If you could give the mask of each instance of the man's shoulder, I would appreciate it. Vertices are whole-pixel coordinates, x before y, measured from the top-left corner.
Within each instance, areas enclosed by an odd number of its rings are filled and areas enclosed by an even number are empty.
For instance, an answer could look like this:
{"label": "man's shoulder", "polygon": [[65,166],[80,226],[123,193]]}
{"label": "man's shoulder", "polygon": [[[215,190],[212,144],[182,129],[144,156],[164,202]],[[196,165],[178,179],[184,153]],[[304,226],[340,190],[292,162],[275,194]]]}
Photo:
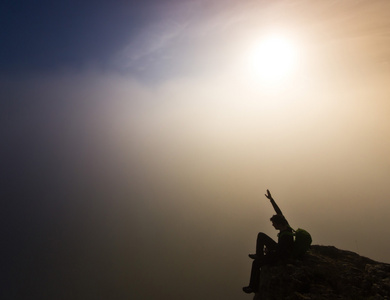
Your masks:
{"label": "man's shoulder", "polygon": [[278,233],[278,236],[287,235],[293,235],[293,231],[292,228],[289,227],[289,228],[282,230]]}
{"label": "man's shoulder", "polygon": [[290,237],[293,238],[293,234],[292,230],[283,230],[285,231],[280,231],[278,234],[278,238],[280,239],[284,238],[285,240],[286,238],[290,239]]}

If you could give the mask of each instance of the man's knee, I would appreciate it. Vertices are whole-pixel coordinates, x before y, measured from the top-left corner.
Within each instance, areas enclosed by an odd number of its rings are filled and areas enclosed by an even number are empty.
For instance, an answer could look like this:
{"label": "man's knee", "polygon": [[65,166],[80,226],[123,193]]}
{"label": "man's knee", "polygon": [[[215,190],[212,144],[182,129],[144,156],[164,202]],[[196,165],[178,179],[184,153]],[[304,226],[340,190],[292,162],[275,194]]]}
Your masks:
{"label": "man's knee", "polygon": [[259,232],[257,236],[257,239],[260,240],[264,240],[265,238],[269,238],[268,237],[265,233],[261,232]]}

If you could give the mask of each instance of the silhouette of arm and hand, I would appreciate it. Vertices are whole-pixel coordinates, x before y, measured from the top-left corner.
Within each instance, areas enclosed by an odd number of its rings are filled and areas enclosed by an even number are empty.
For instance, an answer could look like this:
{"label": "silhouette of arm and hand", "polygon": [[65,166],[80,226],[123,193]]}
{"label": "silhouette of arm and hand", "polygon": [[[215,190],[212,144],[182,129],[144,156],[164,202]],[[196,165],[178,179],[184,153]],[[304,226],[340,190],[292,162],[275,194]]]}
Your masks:
{"label": "silhouette of arm and hand", "polygon": [[282,212],[276,203],[271,194],[269,190],[267,188],[267,194],[265,194],[266,198],[268,198],[270,201],[276,213],[276,214],[284,216]]}

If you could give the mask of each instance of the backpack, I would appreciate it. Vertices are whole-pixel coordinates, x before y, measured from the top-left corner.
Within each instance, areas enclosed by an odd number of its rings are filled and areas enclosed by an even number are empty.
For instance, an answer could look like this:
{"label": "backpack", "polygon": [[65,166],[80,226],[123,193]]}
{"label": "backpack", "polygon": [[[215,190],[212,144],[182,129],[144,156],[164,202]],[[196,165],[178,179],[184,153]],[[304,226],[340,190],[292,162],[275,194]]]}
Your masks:
{"label": "backpack", "polygon": [[301,258],[309,249],[312,242],[312,239],[310,233],[303,229],[299,228],[297,230],[291,229],[293,230],[293,234],[295,237],[294,246],[292,254],[293,258]]}

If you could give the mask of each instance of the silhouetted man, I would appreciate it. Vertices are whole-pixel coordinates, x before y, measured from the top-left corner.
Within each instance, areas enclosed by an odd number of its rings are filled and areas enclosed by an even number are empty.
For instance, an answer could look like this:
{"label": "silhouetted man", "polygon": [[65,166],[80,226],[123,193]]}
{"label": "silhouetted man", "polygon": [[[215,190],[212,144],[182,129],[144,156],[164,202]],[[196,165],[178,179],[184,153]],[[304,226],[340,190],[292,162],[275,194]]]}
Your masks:
{"label": "silhouetted man", "polygon": [[262,265],[275,263],[275,262],[284,260],[290,257],[293,249],[294,242],[292,230],[282,213],[282,212],[272,197],[270,192],[268,189],[266,196],[270,201],[276,213],[277,214],[271,217],[271,221],[276,230],[279,230],[278,237],[278,242],[275,241],[267,235],[261,232],[258,234],[256,244],[256,254],[249,254],[250,258],[254,259],[252,265],[250,281],[249,286],[243,288],[244,293],[250,293],[257,292],[259,288],[260,273],[260,269]]}

